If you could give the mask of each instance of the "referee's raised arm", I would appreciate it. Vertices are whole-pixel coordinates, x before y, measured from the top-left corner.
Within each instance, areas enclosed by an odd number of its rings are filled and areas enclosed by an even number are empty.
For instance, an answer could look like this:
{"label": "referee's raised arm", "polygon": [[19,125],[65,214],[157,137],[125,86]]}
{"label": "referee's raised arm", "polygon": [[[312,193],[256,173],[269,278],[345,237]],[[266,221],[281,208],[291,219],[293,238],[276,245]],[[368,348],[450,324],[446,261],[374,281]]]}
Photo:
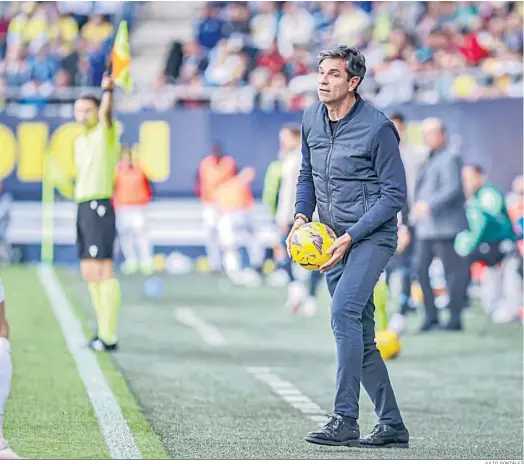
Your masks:
{"label": "referee's raised arm", "polygon": [[102,80],[101,85],[103,92],[99,110],[99,119],[104,122],[107,127],[112,127],[113,93],[113,80],[110,74],[104,73]]}

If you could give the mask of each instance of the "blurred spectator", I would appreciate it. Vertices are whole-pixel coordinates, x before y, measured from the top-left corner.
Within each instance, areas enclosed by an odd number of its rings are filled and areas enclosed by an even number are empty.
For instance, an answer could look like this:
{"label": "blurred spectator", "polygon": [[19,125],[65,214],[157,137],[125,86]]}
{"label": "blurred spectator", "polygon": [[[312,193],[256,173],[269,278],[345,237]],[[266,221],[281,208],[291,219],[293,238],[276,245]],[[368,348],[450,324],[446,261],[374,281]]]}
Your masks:
{"label": "blurred spectator", "polygon": [[409,218],[415,229],[416,241],[415,261],[419,282],[423,292],[425,313],[425,318],[420,330],[424,332],[441,328],[429,273],[430,265],[436,255],[442,262],[450,300],[450,319],[444,327],[447,330],[462,330],[462,310],[466,304],[469,264],[457,254],[454,248],[454,240],[456,235],[467,228],[467,222],[464,204],[465,200],[462,183],[460,158],[449,149],[447,137],[442,121],[434,118],[424,120],[423,129],[424,141],[430,151],[427,163],[419,172],[416,183],[412,207]]}
{"label": "blurred spectator", "polygon": [[247,69],[247,59],[245,55],[242,51],[242,40],[238,37],[236,41],[223,39],[218,43],[216,48],[212,50],[209,56],[209,64],[204,74],[205,79],[208,85],[214,86],[230,84],[238,84],[242,81]]}
{"label": "blurred spectator", "polygon": [[345,2],[340,4],[340,13],[334,24],[332,43],[338,43],[345,44],[349,46],[357,46],[362,35],[368,28],[371,24],[371,17],[364,11],[357,6],[352,2]]}
{"label": "blurred spectator", "polygon": [[219,16],[219,10],[212,5],[206,4],[202,11],[201,18],[196,27],[196,36],[199,43],[201,45],[207,49],[213,49],[225,35],[224,30],[224,21]]}
{"label": "blurred spectator", "polygon": [[316,35],[321,44],[327,44],[331,40],[332,30],[338,15],[338,2],[328,1],[319,3],[319,9],[313,13],[315,24]]}
{"label": "blurred spectator", "polygon": [[296,2],[285,2],[283,8],[283,14],[280,20],[278,32],[278,48],[281,55],[285,58],[290,58],[293,54],[295,47],[300,46],[307,48],[312,43],[314,34],[315,23],[312,15],[306,8],[302,7]]}
{"label": "blurred spectator", "polygon": [[82,27],[81,32],[81,36],[88,42],[90,46],[99,46],[108,38],[113,34],[113,25],[106,20],[103,15],[96,15],[89,18],[86,24]]}
{"label": "blurred spectator", "polygon": [[226,17],[227,19],[223,27],[223,32],[226,37],[236,34],[248,36],[250,31],[250,11],[246,5],[236,2],[231,2],[226,9]]}
{"label": "blurred spectator", "polygon": [[8,46],[6,57],[2,67],[3,73],[7,81],[8,87],[20,87],[29,81],[30,73],[29,63],[26,59],[27,53],[27,49],[20,45]]}
{"label": "blurred spectator", "polygon": [[262,67],[267,68],[271,75],[282,72],[283,69],[286,65],[286,61],[279,53],[276,41],[273,41],[266,50],[258,54],[256,65]]}
{"label": "blurred spectator", "polygon": [[271,48],[275,50],[274,46],[277,33],[279,17],[275,2],[269,1],[258,2],[259,9],[257,13],[255,13],[250,23],[250,27],[253,47],[263,52]]}
{"label": "blurred spectator", "polygon": [[44,44],[42,44],[38,49],[33,56],[29,57],[28,61],[29,67],[29,79],[34,82],[35,85],[39,85],[53,80],[53,77],[58,68],[58,64],[54,54],[50,53],[49,47]]}

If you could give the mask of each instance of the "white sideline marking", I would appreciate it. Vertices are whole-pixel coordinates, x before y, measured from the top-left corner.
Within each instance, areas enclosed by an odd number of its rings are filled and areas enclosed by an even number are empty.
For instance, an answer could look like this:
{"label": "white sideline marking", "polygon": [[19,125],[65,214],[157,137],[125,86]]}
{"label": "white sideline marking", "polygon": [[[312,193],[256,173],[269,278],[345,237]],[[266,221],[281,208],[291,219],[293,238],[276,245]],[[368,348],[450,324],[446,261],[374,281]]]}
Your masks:
{"label": "white sideline marking", "polygon": [[73,310],[53,269],[49,267],[41,266],[38,270],[39,279],[45,290],[54,313],[63,333],[68,348],[74,360],[92,405],[110,454],[113,459],[142,459],[140,451],[136,445],[134,438],[122,414],[119,404],[110,388],[93,352],[86,348],[87,341],[84,336],[80,323],[74,314]]}
{"label": "white sideline marking", "polygon": [[305,395],[293,385],[291,383],[280,378],[277,374],[273,373],[269,367],[247,367],[246,370],[254,376],[258,380],[266,384],[279,396],[294,408],[299,410],[315,423],[319,425],[324,425],[327,421],[327,412]]}
{"label": "white sideline marking", "polygon": [[[301,412],[318,425],[322,426],[326,424],[328,417],[328,413],[306,396],[297,388],[291,383],[283,379],[273,372],[270,367],[264,366],[251,366],[246,368],[247,371],[260,381],[268,385],[276,394],[293,407]],[[230,344],[219,330],[202,319],[191,309],[182,307],[176,310],[175,315],[178,320],[184,324],[195,329],[207,344],[213,346],[222,346]],[[410,437],[411,440],[422,440],[424,437]]]}
{"label": "white sideline marking", "polygon": [[[273,373],[269,367],[246,367],[247,371],[260,381],[267,384],[274,392],[285,400],[289,404],[303,413],[316,424],[321,426],[325,425],[328,419],[328,414],[319,406],[301,392],[294,386]],[[292,385],[292,390],[281,388],[282,383]],[[410,437],[410,440],[423,440],[423,437]]]}
{"label": "white sideline marking", "polygon": [[213,346],[223,346],[228,344],[226,339],[219,330],[202,319],[192,310],[188,308],[178,308],[175,312],[175,316],[177,320],[189,327],[195,329],[207,344]]}

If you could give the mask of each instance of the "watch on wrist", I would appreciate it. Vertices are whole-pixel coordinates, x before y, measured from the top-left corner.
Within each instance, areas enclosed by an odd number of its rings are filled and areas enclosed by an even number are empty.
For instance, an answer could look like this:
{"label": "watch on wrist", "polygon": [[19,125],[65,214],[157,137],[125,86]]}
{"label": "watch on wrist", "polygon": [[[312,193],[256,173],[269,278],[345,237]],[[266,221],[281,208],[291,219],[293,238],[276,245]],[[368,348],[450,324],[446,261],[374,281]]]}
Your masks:
{"label": "watch on wrist", "polygon": [[300,213],[296,213],[294,217],[294,221],[295,221],[300,218],[304,220],[306,223],[310,221],[309,220],[304,214]]}

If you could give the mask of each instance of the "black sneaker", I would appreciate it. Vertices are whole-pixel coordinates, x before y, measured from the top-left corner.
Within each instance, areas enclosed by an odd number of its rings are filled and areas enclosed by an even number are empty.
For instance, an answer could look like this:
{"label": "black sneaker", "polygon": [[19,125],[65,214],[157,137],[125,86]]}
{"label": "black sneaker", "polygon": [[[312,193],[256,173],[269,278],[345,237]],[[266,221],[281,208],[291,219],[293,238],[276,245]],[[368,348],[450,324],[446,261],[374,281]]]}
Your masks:
{"label": "black sneaker", "polygon": [[462,323],[459,321],[451,321],[449,322],[441,328],[441,330],[446,331],[462,331],[463,329]]}
{"label": "black sneaker", "polygon": [[409,448],[409,433],[406,427],[402,423],[398,426],[393,426],[385,424],[378,424],[372,429],[371,433],[360,439],[360,447],[377,448]]}
{"label": "black sneaker", "polygon": [[307,442],[320,445],[335,446],[358,446],[360,434],[357,422],[354,418],[346,417],[337,414],[333,414],[327,424],[317,431],[308,433],[305,439]]}
{"label": "black sneaker", "polygon": [[118,343],[111,344],[107,344],[97,337],[95,337],[89,342],[88,347],[94,351],[103,352],[114,351],[118,349]]}
{"label": "black sneaker", "polygon": [[441,326],[438,320],[429,321],[425,320],[418,330],[418,333],[425,333],[431,331],[436,331],[441,330]]}

